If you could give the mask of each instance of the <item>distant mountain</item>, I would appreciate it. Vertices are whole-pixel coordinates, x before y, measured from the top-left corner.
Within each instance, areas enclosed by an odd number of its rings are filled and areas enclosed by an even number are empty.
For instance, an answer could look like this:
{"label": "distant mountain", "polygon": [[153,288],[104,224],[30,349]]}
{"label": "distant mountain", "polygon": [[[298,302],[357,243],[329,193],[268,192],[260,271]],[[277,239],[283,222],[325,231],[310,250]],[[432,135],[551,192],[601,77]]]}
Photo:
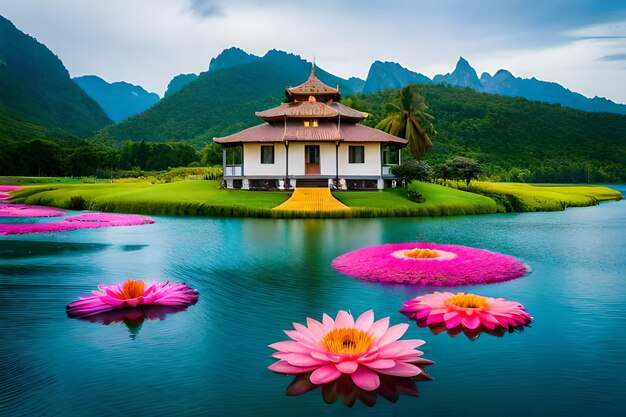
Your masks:
{"label": "distant mountain", "polygon": [[[282,51],[276,50],[269,50],[264,57],[260,57],[250,54],[236,47],[223,50],[217,57],[211,59],[209,66],[209,72],[238,66],[261,60],[279,65],[284,65],[293,69],[296,67],[307,73],[310,69],[310,64],[299,56]],[[331,74],[316,66],[316,73],[318,77],[329,85],[334,86],[339,85],[341,93],[345,96],[356,93],[361,91],[365,81],[356,77],[352,77],[346,80]],[[169,96],[178,91],[199,77],[195,74],[180,74],[171,80],[166,91],[165,96]]]}
{"label": "distant mountain", "polygon": [[191,73],[189,74],[180,74],[174,77],[169,83],[165,92],[164,97],[166,97],[178,91],[188,84],[194,81],[198,78],[198,74]]}
{"label": "distant mountain", "polygon": [[240,49],[235,47],[231,47],[222,51],[219,55],[211,59],[209,66],[209,71],[214,71],[220,69],[246,64],[253,61],[260,59],[260,57],[250,54]]}
{"label": "distant mountain", "polygon": [[475,70],[471,66],[468,61],[461,57],[460,58],[456,65],[455,69],[452,73],[448,73],[444,75],[436,75],[433,79],[433,83],[438,84],[446,84],[466,88],[470,88],[478,91],[482,91],[483,87],[479,79]]}
{"label": "distant mountain", "polygon": [[493,77],[486,73],[481,74],[481,82],[483,86],[483,91],[489,93],[510,96],[524,97],[530,100],[540,101],[548,103],[557,103],[567,107],[594,112],[608,112],[626,114],[626,105],[618,104],[604,98],[595,97],[590,99],[578,93],[573,92],[556,83],[541,81],[534,78],[526,79],[515,77],[507,70],[498,70]]}
{"label": "distant mountain", "polygon": [[[357,93],[371,93],[382,90],[399,88],[411,84],[444,84],[494,94],[523,97],[532,100],[561,105],[586,111],[626,114],[626,105],[618,104],[604,98],[595,97],[590,99],[569,90],[559,84],[532,79],[516,78],[505,70],[501,70],[492,77],[486,72],[479,79],[475,70],[466,59],[460,57],[452,73],[434,75],[432,81],[426,76],[403,67],[399,63],[375,61],[371,66],[365,81],[355,77],[343,79],[316,67],[316,73],[321,80],[332,86],[339,85],[343,97]],[[264,57],[255,56],[235,47],[223,51],[210,61],[209,72],[244,65],[262,60],[281,66],[283,65],[306,72],[310,64],[299,56],[277,50],[269,50]],[[182,74],[173,78],[164,96],[169,96],[199,77],[194,74]]]}
{"label": "distant mountain", "polygon": [[[290,81],[284,86],[295,86],[300,84],[306,80],[311,68],[311,63],[303,59],[297,55],[274,49],[267,52],[262,59],[263,61],[287,68],[292,71],[302,74],[294,80],[297,81]],[[339,87],[341,93],[344,97],[355,93],[360,88],[362,81],[356,77],[352,77],[348,80],[341,78],[330,73],[315,65],[315,73],[316,77],[326,84],[332,87]]]}
{"label": "distant mountain", "polygon": [[[153,107],[131,119],[105,129],[97,134],[97,138],[110,143],[119,143],[128,139],[152,141],[180,140],[190,142],[198,146],[205,144],[214,137],[232,133],[244,127],[251,126],[263,122],[255,116],[255,112],[275,106],[283,100],[285,87],[299,85],[307,80],[312,65],[299,56],[276,50],[271,50],[264,56],[244,64],[223,66],[218,70],[210,70],[199,75],[196,80],[174,94],[168,95]],[[339,84],[341,93],[345,96],[354,93],[351,87],[358,83],[335,76],[316,66],[316,76],[325,83],[333,87]]]}
{"label": "distant mountain", "polygon": [[0,137],[23,140],[31,138],[40,138],[72,135],[84,137],[112,122],[96,102],[81,90],[71,79],[68,72],[61,61],[45,46],[19,30],[8,20],[0,15],[0,121]]}
{"label": "distant mountain", "polygon": [[350,78],[344,81],[344,84],[347,89],[352,91],[355,93],[361,93],[365,84],[365,80],[363,80],[357,77],[350,77]]}
{"label": "distant mountain", "polygon": [[513,76],[509,71],[501,69],[493,76],[485,72],[478,78],[476,72],[464,58],[460,58],[453,73],[444,75],[436,75],[433,79],[433,83],[468,88],[481,92],[516,97],[521,97],[531,100],[560,105],[589,112],[608,112],[622,114],[626,114],[626,105],[616,103],[605,98],[595,97],[591,99],[570,90],[557,83],[542,81],[535,78],[525,79]]}
{"label": "distant mountain", "polygon": [[430,79],[422,74],[411,71],[394,62],[387,62],[375,61],[370,67],[366,81],[363,87],[362,92],[366,94],[391,88],[395,89],[403,87],[409,84],[414,84],[431,83]]}
{"label": "distant mountain", "polygon": [[149,108],[160,100],[160,97],[155,93],[148,92],[140,86],[135,85],[124,82],[119,82],[109,83],[102,79],[94,75],[85,75],[87,76],[76,77],[72,79],[84,92],[97,102],[111,119],[115,122],[119,122],[145,110]]}

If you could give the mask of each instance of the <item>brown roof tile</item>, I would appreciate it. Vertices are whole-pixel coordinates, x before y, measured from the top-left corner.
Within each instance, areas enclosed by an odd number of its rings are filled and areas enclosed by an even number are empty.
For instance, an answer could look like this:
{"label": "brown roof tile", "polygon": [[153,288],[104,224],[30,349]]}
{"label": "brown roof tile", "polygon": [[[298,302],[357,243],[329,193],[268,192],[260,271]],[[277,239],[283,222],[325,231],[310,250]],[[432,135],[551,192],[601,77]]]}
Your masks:
{"label": "brown roof tile", "polygon": [[341,116],[341,117],[357,121],[363,120],[367,114],[351,108],[340,103],[334,102],[327,104],[320,102],[313,102],[306,101],[302,102],[296,102],[282,103],[277,107],[254,113],[259,117],[267,121],[276,120],[281,119],[285,117],[290,118],[308,118],[312,117],[327,118],[331,118]]}
{"label": "brown roof tile", "polygon": [[350,107],[344,105],[338,102],[333,102],[328,106],[337,111],[343,117],[359,120],[359,121],[365,119],[369,114],[354,109]]}
{"label": "brown roof tile", "polygon": [[403,144],[407,144],[408,140],[394,136],[380,130],[359,124],[342,124],[340,130],[343,141],[348,142],[380,142],[384,143],[391,142]]}
{"label": "brown roof tile", "polygon": [[320,124],[319,127],[305,127],[301,124],[287,124],[284,135],[284,140],[295,141],[332,141],[341,140],[341,136],[336,124],[332,123]]}
{"label": "brown roof tile", "polygon": [[334,109],[321,102],[312,102],[306,101],[304,102],[296,102],[282,103],[278,106],[273,108],[255,113],[258,117],[265,119],[281,118],[285,117],[292,118],[329,117],[337,117],[339,113]]}
{"label": "brown roof tile", "polygon": [[282,142],[286,140],[293,141],[334,141],[338,140],[344,142],[380,142],[385,143],[392,142],[402,144],[407,144],[407,140],[390,135],[382,131],[358,124],[343,123],[339,129],[337,123],[323,123],[318,127],[305,127],[299,123],[287,123],[287,125],[277,124],[273,125],[266,123],[264,124],[252,127],[222,138],[214,138],[215,142],[222,144],[249,142]]}
{"label": "brown roof tile", "polygon": [[310,76],[307,81],[304,83],[295,87],[289,88],[287,90],[290,94],[295,95],[302,95],[306,96],[311,95],[334,95],[339,94],[339,90],[331,87],[325,84],[318,79],[315,75],[315,68],[312,64]]}

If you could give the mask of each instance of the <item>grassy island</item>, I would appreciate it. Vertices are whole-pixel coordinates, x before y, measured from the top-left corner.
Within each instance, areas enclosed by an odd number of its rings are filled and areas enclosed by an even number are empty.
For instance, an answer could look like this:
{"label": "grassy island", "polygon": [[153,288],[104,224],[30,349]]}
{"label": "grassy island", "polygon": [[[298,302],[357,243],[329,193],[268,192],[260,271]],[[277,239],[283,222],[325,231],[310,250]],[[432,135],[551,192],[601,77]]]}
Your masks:
{"label": "grassy island", "polygon": [[410,186],[423,195],[425,202],[419,203],[408,200],[405,189],[390,189],[383,191],[339,191],[332,194],[352,210],[338,214],[328,213],[276,212],[271,209],[286,201],[292,193],[277,191],[252,191],[219,189],[220,181],[204,181],[192,180],[160,184],[145,182],[131,182],[84,184],[73,184],[61,183],[32,185],[13,193],[13,202],[58,207],[67,209],[148,214],[153,214],[240,217],[292,218],[301,217],[350,217],[425,216],[479,214],[512,211],[545,211],[562,210],[567,207],[595,205],[602,201],[618,200],[624,197],[618,192],[606,187],[576,186],[533,186],[525,184],[480,182],[471,184],[467,191],[429,183],[414,182]]}

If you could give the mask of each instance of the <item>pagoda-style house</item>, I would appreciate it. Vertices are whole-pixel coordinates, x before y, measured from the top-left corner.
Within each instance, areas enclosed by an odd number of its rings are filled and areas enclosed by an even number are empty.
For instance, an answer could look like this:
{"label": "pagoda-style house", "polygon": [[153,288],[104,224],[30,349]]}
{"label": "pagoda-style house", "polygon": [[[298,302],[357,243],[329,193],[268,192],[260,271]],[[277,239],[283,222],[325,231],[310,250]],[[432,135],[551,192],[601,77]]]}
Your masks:
{"label": "pagoda-style house", "polygon": [[275,107],[255,114],[267,123],[252,127],[228,136],[213,139],[223,147],[224,186],[228,188],[257,189],[291,189],[297,185],[322,186],[344,189],[382,189],[396,184],[390,168],[400,162],[400,150],[408,141],[357,123],[367,118],[367,114],[341,104],[339,89],[327,86],[316,78],[313,66],[307,82],[295,87],[286,89],[287,101]]}

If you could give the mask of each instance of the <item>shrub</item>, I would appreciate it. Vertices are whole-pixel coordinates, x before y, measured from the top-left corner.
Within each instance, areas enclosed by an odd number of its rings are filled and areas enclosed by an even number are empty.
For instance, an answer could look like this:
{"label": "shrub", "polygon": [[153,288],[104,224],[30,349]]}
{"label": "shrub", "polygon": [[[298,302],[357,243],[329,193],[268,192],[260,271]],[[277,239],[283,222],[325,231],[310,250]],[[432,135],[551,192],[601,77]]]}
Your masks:
{"label": "shrub", "polygon": [[424,202],[425,200],[422,194],[417,191],[413,188],[411,187],[407,187],[407,198],[411,201],[415,202],[420,203]]}
{"label": "shrub", "polygon": [[88,210],[90,205],[88,201],[84,197],[80,196],[71,196],[66,206],[68,209],[73,210]]}
{"label": "shrub", "polygon": [[402,164],[393,168],[392,173],[398,177],[403,184],[410,184],[413,180],[422,181],[430,181],[433,171],[429,164],[415,160],[408,160]]}

